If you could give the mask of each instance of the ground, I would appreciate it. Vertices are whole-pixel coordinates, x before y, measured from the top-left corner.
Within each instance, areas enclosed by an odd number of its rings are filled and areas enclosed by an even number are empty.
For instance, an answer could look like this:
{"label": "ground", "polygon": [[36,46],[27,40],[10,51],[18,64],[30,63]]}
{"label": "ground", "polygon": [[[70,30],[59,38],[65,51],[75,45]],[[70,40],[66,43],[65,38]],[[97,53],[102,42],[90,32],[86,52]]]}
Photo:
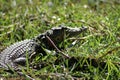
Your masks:
{"label": "ground", "polygon": [[[41,60],[48,64],[43,68],[36,71],[33,70],[27,67],[27,71],[23,70],[24,74],[28,74],[35,79],[56,79],[87,79],[104,80],[102,79],[109,80],[119,80],[120,78],[120,71],[119,73],[120,67],[120,1],[118,0],[9,0],[0,0],[0,51],[1,51],[11,44],[25,39],[29,39],[43,32],[44,32],[52,27],[57,26],[61,24],[72,27],[76,27],[87,26],[88,30],[85,32],[79,35],[76,39],[78,43],[74,46],[72,48],[68,48],[66,52],[64,49],[64,53],[68,54],[73,57],[75,58],[74,60],[72,57],[73,63],[75,59],[77,60],[78,63],[72,65],[71,67],[65,65],[69,65],[69,60],[63,59],[62,60],[63,63],[55,65],[54,61],[58,58],[50,54]],[[96,65],[91,64],[87,64],[87,69],[83,70],[74,70],[77,65],[77,64],[82,67],[84,62],[89,63],[88,59],[85,58],[91,58],[97,60],[98,63],[100,60],[106,64],[105,66],[102,66],[102,69],[97,68],[100,66],[95,67]],[[2,77],[0,79],[4,79],[5,78],[10,80],[22,78],[15,74],[11,76],[7,73],[1,69],[0,74]],[[66,49],[69,41],[70,40],[66,40]],[[81,62],[81,60],[80,56],[81,57],[83,58]],[[21,77],[24,79],[27,77]]]}

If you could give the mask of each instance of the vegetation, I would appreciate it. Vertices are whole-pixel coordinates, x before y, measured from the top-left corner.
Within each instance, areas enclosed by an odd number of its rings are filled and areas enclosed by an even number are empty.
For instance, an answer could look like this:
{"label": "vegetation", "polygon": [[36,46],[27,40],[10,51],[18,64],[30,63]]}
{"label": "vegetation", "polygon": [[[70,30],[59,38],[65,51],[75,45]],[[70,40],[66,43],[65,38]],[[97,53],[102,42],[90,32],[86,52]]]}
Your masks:
{"label": "vegetation", "polygon": [[[55,62],[60,56],[57,57],[52,55],[52,52],[47,56],[41,58],[37,57],[35,62],[39,62],[39,61],[43,62],[48,65],[36,71],[36,70],[29,68],[29,64],[26,70],[22,70],[24,74],[29,75],[33,78],[36,79],[69,79],[85,79],[104,80],[102,79],[109,80],[119,80],[120,78],[120,4],[119,6],[120,2],[119,0],[68,0],[0,0],[0,51],[1,51],[11,44],[21,40],[33,38],[35,36],[49,29],[54,26],[59,26],[57,25],[63,24],[67,26],[73,27],[78,26],[76,27],[86,26],[89,28],[87,31],[81,34],[76,38],[73,38],[77,40],[77,44],[71,48],[67,48],[68,45],[70,40],[65,40],[67,51],[65,49],[64,52],[65,54],[69,54],[69,56],[76,58],[78,58],[74,60],[79,60],[75,64],[69,67],[69,60],[63,58],[62,60],[59,64],[55,65]],[[17,74],[11,75],[3,70],[0,70],[0,74],[1,78],[12,79],[22,79]],[[94,65],[90,64],[83,65],[81,64],[88,63],[89,63],[87,59],[87,58],[91,58],[96,60],[96,62],[103,61],[101,62],[106,64],[103,66],[101,70],[99,66],[95,67]],[[80,65],[82,70],[76,70],[74,69]],[[87,69],[83,69],[83,68],[87,65]],[[26,77],[22,77],[23,79]],[[82,56],[82,61],[81,59]]]}

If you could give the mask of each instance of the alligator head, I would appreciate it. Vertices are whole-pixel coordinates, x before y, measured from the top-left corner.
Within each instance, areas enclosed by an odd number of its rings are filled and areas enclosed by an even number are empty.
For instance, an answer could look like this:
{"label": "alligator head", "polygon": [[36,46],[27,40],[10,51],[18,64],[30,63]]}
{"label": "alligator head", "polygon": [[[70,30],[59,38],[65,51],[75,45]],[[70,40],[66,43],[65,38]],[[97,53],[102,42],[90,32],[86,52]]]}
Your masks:
{"label": "alligator head", "polygon": [[37,38],[39,40],[43,42],[48,49],[52,49],[53,48],[51,44],[47,38],[45,37],[48,36],[49,36],[53,42],[54,42],[57,47],[58,47],[60,43],[64,41],[66,39],[70,37],[74,37],[78,35],[82,32],[87,30],[87,28],[86,27],[78,28],[74,28],[68,27],[61,25],[58,27],[53,27],[52,29],[48,30],[44,33],[40,34]]}

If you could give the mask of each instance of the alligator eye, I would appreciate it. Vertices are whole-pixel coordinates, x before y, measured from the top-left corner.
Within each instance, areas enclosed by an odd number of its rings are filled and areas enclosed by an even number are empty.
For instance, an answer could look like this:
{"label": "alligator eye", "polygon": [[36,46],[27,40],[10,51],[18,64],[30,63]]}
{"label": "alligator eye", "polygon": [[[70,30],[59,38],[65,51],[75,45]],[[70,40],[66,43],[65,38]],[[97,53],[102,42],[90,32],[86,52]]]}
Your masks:
{"label": "alligator eye", "polygon": [[56,37],[56,40],[60,40],[60,37]]}
{"label": "alligator eye", "polygon": [[62,37],[58,36],[60,37],[56,37],[55,40],[55,42],[60,43],[62,41]]}

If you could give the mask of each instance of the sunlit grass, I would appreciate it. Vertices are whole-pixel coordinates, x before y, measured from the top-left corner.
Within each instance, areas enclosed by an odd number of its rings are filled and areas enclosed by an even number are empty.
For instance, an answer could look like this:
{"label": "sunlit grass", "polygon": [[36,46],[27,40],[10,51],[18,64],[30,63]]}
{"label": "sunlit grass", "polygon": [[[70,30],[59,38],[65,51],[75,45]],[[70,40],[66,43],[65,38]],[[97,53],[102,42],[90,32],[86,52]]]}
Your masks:
{"label": "sunlit grass", "polygon": [[[48,65],[41,69],[36,71],[28,68],[27,72],[23,71],[26,75],[27,73],[33,78],[37,79],[41,78],[42,79],[48,78],[49,79],[53,78],[54,79],[60,79],[60,76],[65,79],[74,79],[72,78],[89,79],[101,80],[105,79],[108,80],[113,79],[111,80],[116,80],[120,79],[120,72],[119,74],[120,66],[120,34],[120,8],[119,3],[113,2],[111,2],[116,0],[112,0],[109,3],[109,1],[98,4],[100,5],[94,6],[96,4],[92,3],[89,3],[89,6],[86,0],[84,1],[62,0],[53,0],[53,2],[49,0],[21,0],[23,1],[17,0],[6,1],[4,0],[0,0],[0,52],[8,46],[16,42],[26,39],[34,38],[37,35],[43,32],[44,32],[52,27],[62,24],[73,27],[78,26],[76,27],[87,26],[88,30],[77,37],[78,38],[84,37],[83,41],[81,39],[77,41],[78,43],[74,46],[72,48],[68,48],[67,51],[64,51],[65,53],[75,57],[85,57],[79,61],[80,62],[75,64],[71,67],[69,67],[68,60],[64,59],[62,59],[62,63],[58,65],[54,65],[54,61],[58,58],[54,56],[49,54],[48,56],[44,57],[39,61],[44,62]],[[74,68],[80,63],[82,67],[84,62],[88,63],[87,62],[86,58],[89,57],[99,59],[106,62],[106,64],[105,69],[99,70],[101,69],[96,68],[91,65],[87,64],[88,65],[88,69],[84,71],[74,71]],[[0,75],[6,76],[10,77],[7,73],[2,70],[0,70]],[[67,41],[65,46],[67,46],[68,42],[67,44]],[[38,56],[37,59],[39,60]],[[93,6],[90,5],[93,4]]]}

